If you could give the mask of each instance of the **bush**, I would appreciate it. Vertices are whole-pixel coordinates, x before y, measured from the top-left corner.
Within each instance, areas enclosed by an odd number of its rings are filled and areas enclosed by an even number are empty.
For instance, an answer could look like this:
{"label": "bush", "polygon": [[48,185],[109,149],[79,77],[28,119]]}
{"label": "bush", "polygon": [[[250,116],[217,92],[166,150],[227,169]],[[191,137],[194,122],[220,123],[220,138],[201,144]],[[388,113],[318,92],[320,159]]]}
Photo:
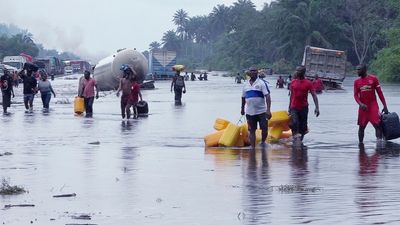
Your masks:
{"label": "bush", "polygon": [[372,71],[378,75],[382,80],[389,82],[400,82],[400,45],[396,45],[398,46],[383,49],[380,51],[378,53],[377,59],[373,61],[370,67],[371,67],[371,71]]}
{"label": "bush", "polygon": [[393,29],[386,32],[388,39],[389,44],[388,47],[383,49],[378,52],[377,57],[370,65],[370,69],[380,77],[383,81],[392,82],[400,82],[400,40],[399,42],[400,36],[400,29]]}

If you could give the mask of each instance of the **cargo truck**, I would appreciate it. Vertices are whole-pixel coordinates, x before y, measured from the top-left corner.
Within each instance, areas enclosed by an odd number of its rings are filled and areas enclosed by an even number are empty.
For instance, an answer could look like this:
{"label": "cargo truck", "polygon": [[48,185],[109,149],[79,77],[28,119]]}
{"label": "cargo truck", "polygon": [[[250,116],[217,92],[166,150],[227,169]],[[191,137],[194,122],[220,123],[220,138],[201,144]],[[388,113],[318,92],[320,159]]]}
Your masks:
{"label": "cargo truck", "polygon": [[157,50],[152,50],[149,55],[149,74],[150,72],[152,78],[156,80],[170,79],[174,76],[175,72],[171,69],[176,63],[176,55],[177,55],[175,51]]}
{"label": "cargo truck", "polygon": [[33,63],[40,65],[39,67],[44,67],[48,74],[52,76],[57,75],[63,74],[64,72],[64,66],[62,62],[56,57],[47,57],[45,58],[41,58],[35,59]]}
{"label": "cargo truck", "polygon": [[313,80],[317,74],[323,82],[326,89],[342,89],[342,84],[346,76],[346,64],[347,60],[345,51],[327,49],[309,46],[306,46],[304,52],[302,65],[306,67],[306,78]]}
{"label": "cargo truck", "polygon": [[23,68],[25,63],[28,62],[26,58],[22,56],[5,56],[3,59],[3,64],[6,65],[16,68],[17,68],[18,71],[21,71]]}

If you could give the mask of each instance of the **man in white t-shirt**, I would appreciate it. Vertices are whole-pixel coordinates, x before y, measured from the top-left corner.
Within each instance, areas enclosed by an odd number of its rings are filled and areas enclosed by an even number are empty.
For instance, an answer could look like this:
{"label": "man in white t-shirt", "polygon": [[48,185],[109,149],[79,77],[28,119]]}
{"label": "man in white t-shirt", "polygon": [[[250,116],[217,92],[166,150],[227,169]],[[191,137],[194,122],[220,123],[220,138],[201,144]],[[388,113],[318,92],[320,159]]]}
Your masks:
{"label": "man in white t-shirt", "polygon": [[256,138],[255,134],[257,127],[257,123],[258,123],[262,132],[261,146],[263,147],[267,146],[265,142],[268,134],[268,125],[267,120],[271,118],[271,113],[270,109],[271,105],[270,91],[268,87],[268,83],[264,80],[258,77],[258,69],[255,67],[250,67],[250,79],[246,82],[244,86],[242,95],[241,114],[242,115],[246,113],[246,117],[248,125],[249,133],[249,137],[251,146],[254,150],[255,146]]}

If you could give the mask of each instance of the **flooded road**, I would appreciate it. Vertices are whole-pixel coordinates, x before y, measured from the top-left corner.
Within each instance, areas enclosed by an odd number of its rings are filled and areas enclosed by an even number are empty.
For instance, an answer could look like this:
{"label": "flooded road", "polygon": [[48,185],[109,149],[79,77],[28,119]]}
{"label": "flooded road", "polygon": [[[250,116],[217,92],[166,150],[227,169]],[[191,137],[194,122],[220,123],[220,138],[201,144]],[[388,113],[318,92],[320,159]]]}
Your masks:
{"label": "flooded road", "polygon": [[[42,114],[39,95],[35,98],[33,115],[26,115],[22,104],[13,104],[9,116],[0,115],[0,153],[9,152],[13,155],[0,156],[0,178],[8,178],[12,185],[21,185],[29,192],[21,195],[0,197],[0,223],[16,225],[29,224],[96,224],[100,225],[161,224],[213,225],[218,224],[339,224],[400,224],[398,215],[400,204],[399,180],[400,176],[400,140],[389,142],[384,146],[377,146],[372,125],[367,127],[365,135],[365,149],[358,148],[357,129],[357,107],[353,98],[352,85],[354,78],[346,79],[344,91],[331,91],[318,95],[321,115],[317,118],[311,114],[314,107],[310,96],[309,133],[304,140],[305,146],[304,150],[294,149],[288,144],[272,144],[264,151],[258,150],[254,154],[248,150],[218,149],[204,149],[203,137],[213,131],[214,120],[219,117],[235,122],[240,118],[240,101],[242,85],[234,83],[234,79],[210,75],[208,81],[187,81],[187,92],[183,97],[183,105],[175,107],[169,81],[155,82],[156,90],[142,90],[144,100],[148,101],[150,116],[123,122],[120,115],[119,100],[113,92],[101,93],[101,97],[94,102],[94,119],[73,116],[73,99],[77,89],[77,80],[56,79],[52,83],[57,95],[50,103],[51,110],[49,114]],[[400,112],[399,85],[383,85],[383,89],[390,111]],[[271,87],[272,111],[287,109],[288,100],[287,91]],[[35,207],[2,209],[7,204],[34,204]],[[53,199],[53,195],[77,193],[75,197]],[[13,101],[22,102],[22,97],[18,94]],[[271,77],[269,82],[274,85],[277,77]]]}

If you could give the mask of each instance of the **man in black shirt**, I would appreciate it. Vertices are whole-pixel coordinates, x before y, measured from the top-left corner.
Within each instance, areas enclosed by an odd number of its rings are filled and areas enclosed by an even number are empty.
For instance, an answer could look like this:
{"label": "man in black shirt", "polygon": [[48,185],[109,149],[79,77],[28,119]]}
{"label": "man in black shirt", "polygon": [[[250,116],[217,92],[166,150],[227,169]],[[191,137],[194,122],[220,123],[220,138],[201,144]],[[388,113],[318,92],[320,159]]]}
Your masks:
{"label": "man in black shirt", "polygon": [[19,75],[23,81],[23,85],[24,103],[25,107],[27,112],[32,112],[33,110],[33,104],[34,96],[37,92],[37,80],[32,76],[33,70],[32,71],[29,67],[26,71],[26,74],[24,74],[24,70],[21,71]]}
{"label": "man in black shirt", "polygon": [[10,75],[8,70],[4,69],[4,76],[3,74],[0,78],[0,80],[2,95],[3,114],[8,114],[7,109],[11,104],[11,96],[14,97],[13,86],[13,77]]}

